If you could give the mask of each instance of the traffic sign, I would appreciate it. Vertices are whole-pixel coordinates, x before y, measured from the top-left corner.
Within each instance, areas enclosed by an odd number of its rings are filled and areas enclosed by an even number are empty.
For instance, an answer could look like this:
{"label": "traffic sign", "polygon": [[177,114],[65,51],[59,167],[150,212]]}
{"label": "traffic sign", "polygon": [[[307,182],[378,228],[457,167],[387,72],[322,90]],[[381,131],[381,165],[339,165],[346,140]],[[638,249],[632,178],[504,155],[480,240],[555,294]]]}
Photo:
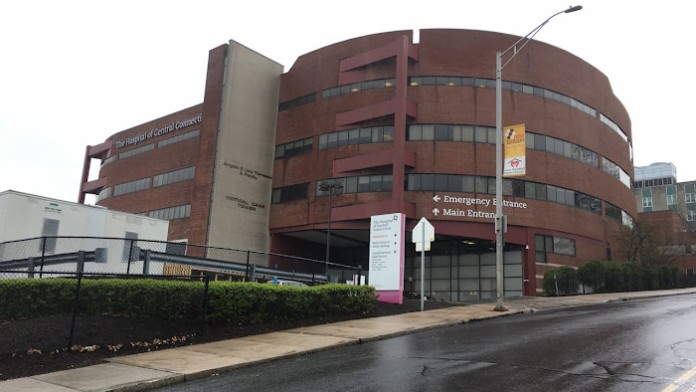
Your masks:
{"label": "traffic sign", "polygon": [[412,232],[412,242],[417,244],[420,243],[428,243],[434,241],[435,237],[434,227],[427,219],[423,217],[415,226]]}

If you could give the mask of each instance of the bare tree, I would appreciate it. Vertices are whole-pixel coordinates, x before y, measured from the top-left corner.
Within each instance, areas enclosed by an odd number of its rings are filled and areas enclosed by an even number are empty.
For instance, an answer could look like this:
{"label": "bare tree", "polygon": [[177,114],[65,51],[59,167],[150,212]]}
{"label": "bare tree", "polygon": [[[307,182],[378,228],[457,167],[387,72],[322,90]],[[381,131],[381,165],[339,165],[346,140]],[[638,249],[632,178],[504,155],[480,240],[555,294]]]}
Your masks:
{"label": "bare tree", "polygon": [[680,241],[672,233],[668,233],[660,229],[659,225],[643,221],[635,221],[632,227],[622,225],[619,230],[617,239],[624,253],[627,260],[638,264],[660,266],[674,264],[678,255],[684,252],[683,246],[680,246]]}

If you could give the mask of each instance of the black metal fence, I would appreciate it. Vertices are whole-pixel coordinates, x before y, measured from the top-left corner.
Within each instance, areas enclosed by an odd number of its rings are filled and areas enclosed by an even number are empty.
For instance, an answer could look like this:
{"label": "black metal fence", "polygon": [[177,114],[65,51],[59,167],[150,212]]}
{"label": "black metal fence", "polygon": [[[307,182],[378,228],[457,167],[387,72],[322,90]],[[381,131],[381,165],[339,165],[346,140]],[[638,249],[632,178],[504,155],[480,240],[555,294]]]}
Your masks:
{"label": "black metal fence", "polygon": [[[27,280],[38,283],[33,288],[13,295],[22,295],[22,301],[29,301],[32,317],[14,317],[0,311],[0,333],[0,360],[9,355],[29,355],[31,350],[58,352],[87,350],[98,345],[102,349],[119,350],[109,342],[129,342],[134,345],[162,344],[164,336],[181,344],[187,337],[204,335],[206,326],[205,318],[208,294],[208,282],[223,280],[263,282],[278,279],[299,281],[311,285],[350,280],[361,273],[361,268],[299,257],[250,251],[199,246],[183,243],[121,238],[87,237],[41,237],[0,243],[0,281]],[[96,301],[88,283],[105,278],[118,280],[144,278],[156,282],[168,280],[183,281],[195,286],[188,293],[187,302],[196,304],[189,319],[166,323],[155,315],[135,319],[117,314],[101,314],[89,306]],[[61,291],[71,293],[58,298],[40,283],[49,278],[64,278],[70,287]],[[0,298],[0,306],[9,304],[13,298]],[[143,296],[142,301],[154,301],[158,299]],[[43,306],[51,311],[40,312]],[[124,291],[123,295],[135,295]]]}
{"label": "black metal fence", "polygon": [[48,236],[0,243],[0,279],[4,278],[1,271],[26,272],[26,277],[41,278],[48,273],[90,273],[135,275],[210,276],[211,280],[267,281],[275,278],[300,281],[311,285],[352,280],[354,275],[363,273],[359,267],[287,255],[194,245],[185,243],[122,238],[92,237],[57,237]]}
{"label": "black metal fence", "polygon": [[[29,285],[7,285],[10,280],[27,280],[27,271],[0,270],[3,297],[0,301],[4,309],[0,310],[0,356],[4,361],[21,360],[22,356],[44,356],[48,358],[54,354],[103,350],[129,350],[144,351],[155,345],[178,345],[195,336],[201,337],[205,336],[209,280],[209,276],[147,275],[147,281],[152,285],[165,286],[164,281],[181,281],[188,285],[186,302],[191,310],[186,318],[173,322],[162,317],[139,315],[134,316],[116,312],[100,312],[99,309],[111,306],[97,303],[105,301],[114,302],[113,296],[99,296],[105,291],[94,288],[104,279],[144,279],[140,275],[112,274],[81,272],[73,273],[46,270],[34,273],[34,278],[27,281],[47,284]],[[126,284],[118,286],[118,293],[111,293],[124,298],[137,296],[136,302],[158,301],[145,295],[142,291]],[[61,278],[61,284],[48,284],[58,282],[50,278]],[[86,256],[84,263],[90,262]],[[36,279],[40,276],[47,279]]]}

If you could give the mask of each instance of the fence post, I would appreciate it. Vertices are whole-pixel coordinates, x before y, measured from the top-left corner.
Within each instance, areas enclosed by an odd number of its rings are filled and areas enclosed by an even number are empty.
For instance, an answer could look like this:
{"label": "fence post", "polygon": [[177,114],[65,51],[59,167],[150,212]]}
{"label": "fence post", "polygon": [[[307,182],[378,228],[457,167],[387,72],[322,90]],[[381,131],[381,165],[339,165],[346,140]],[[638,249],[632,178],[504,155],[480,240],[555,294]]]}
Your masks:
{"label": "fence post", "polygon": [[247,250],[246,255],[246,261],[245,276],[245,280],[248,281],[254,281],[252,280],[251,280],[250,273],[251,273],[249,269],[250,269],[250,250]]}
{"label": "fence post", "polygon": [[250,266],[251,271],[250,272],[250,277],[249,281],[252,282],[254,282],[256,279],[256,266],[255,264]]}
{"label": "fence post", "polygon": [[126,241],[130,241],[128,257],[127,262],[127,267],[126,274],[129,275],[130,273],[131,257],[133,240],[126,239]]}
{"label": "fence post", "polygon": [[83,274],[82,272],[78,272],[78,277],[76,291],[74,307],[71,324],[67,349],[69,351],[73,344],[73,337],[76,318],[79,306],[80,291]]}
{"label": "fence post", "polygon": [[35,263],[35,259],[33,258],[29,258],[28,261],[27,270],[27,274],[28,278],[33,279],[34,277]]}
{"label": "fence post", "polygon": [[204,287],[203,308],[203,312],[201,316],[199,331],[200,335],[204,337],[207,318],[207,314],[209,293],[209,279],[210,281],[209,275],[205,275]]}
{"label": "fence post", "polygon": [[358,267],[358,274],[357,281],[357,285],[361,285],[362,271],[362,267],[360,264]]}
{"label": "fence post", "polygon": [[81,274],[82,273],[84,272],[84,264],[85,252],[83,251],[78,251],[77,260],[77,270],[76,272]]}
{"label": "fence post", "polygon": [[143,270],[143,276],[145,276],[149,275],[150,257],[150,252],[152,251],[148,249],[144,251]]}
{"label": "fence post", "polygon": [[47,238],[48,237],[44,236],[42,237],[41,250],[41,260],[39,277],[42,278],[42,274],[43,272],[45,255]]}

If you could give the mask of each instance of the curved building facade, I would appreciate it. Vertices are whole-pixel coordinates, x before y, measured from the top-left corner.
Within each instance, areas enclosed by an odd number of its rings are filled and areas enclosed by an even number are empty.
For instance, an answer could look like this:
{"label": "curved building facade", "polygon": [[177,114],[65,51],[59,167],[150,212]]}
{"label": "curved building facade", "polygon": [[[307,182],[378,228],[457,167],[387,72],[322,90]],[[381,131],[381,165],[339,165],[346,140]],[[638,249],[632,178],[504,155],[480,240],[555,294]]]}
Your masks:
{"label": "curved building facade", "polygon": [[[435,226],[436,240],[427,256],[424,289],[437,299],[460,300],[495,298],[494,207],[495,191],[495,54],[520,38],[511,35],[469,30],[421,30],[419,42],[414,43],[411,30],[360,37],[326,47],[300,57],[286,74],[271,66],[264,76],[263,94],[251,88],[243,95],[262,116],[250,116],[249,104],[229,98],[229,91],[238,91],[237,78],[248,78],[230,53],[235,43],[211,50],[205,103],[117,135],[102,146],[88,147],[87,157],[109,160],[117,151],[115,140],[201,113],[197,140],[187,139],[189,146],[172,153],[145,151],[136,166],[151,188],[135,191],[130,199],[114,195],[99,200],[99,204],[132,212],[136,199],[148,212],[169,205],[191,205],[189,214],[180,224],[170,222],[173,231],[197,232],[198,237],[185,234],[189,242],[223,245],[236,232],[212,221],[236,212],[238,217],[257,216],[268,239],[256,243],[271,251],[368,267],[370,216],[399,212],[406,215],[406,237],[423,216]],[[503,181],[504,211],[508,218],[505,240],[505,296],[534,295],[540,288],[544,272],[562,265],[576,267],[595,259],[612,259],[617,252],[616,233],[621,224],[629,224],[637,214],[631,187],[633,173],[630,118],[622,104],[614,95],[607,77],[577,56],[547,44],[533,41],[503,71],[503,125],[524,124],[526,129],[526,174]],[[128,172],[134,166],[103,165],[98,181],[83,181],[81,196],[135,180]],[[176,171],[195,166],[193,177],[166,191],[152,188],[154,177],[176,166]],[[420,257],[407,240],[405,291],[420,291]],[[265,124],[254,128],[263,138],[240,149],[220,147],[236,145],[251,136],[240,117]],[[242,178],[256,176],[253,192],[244,194],[249,185],[226,173]],[[191,132],[187,128],[173,131],[171,136]],[[196,151],[195,159],[185,151]]]}

